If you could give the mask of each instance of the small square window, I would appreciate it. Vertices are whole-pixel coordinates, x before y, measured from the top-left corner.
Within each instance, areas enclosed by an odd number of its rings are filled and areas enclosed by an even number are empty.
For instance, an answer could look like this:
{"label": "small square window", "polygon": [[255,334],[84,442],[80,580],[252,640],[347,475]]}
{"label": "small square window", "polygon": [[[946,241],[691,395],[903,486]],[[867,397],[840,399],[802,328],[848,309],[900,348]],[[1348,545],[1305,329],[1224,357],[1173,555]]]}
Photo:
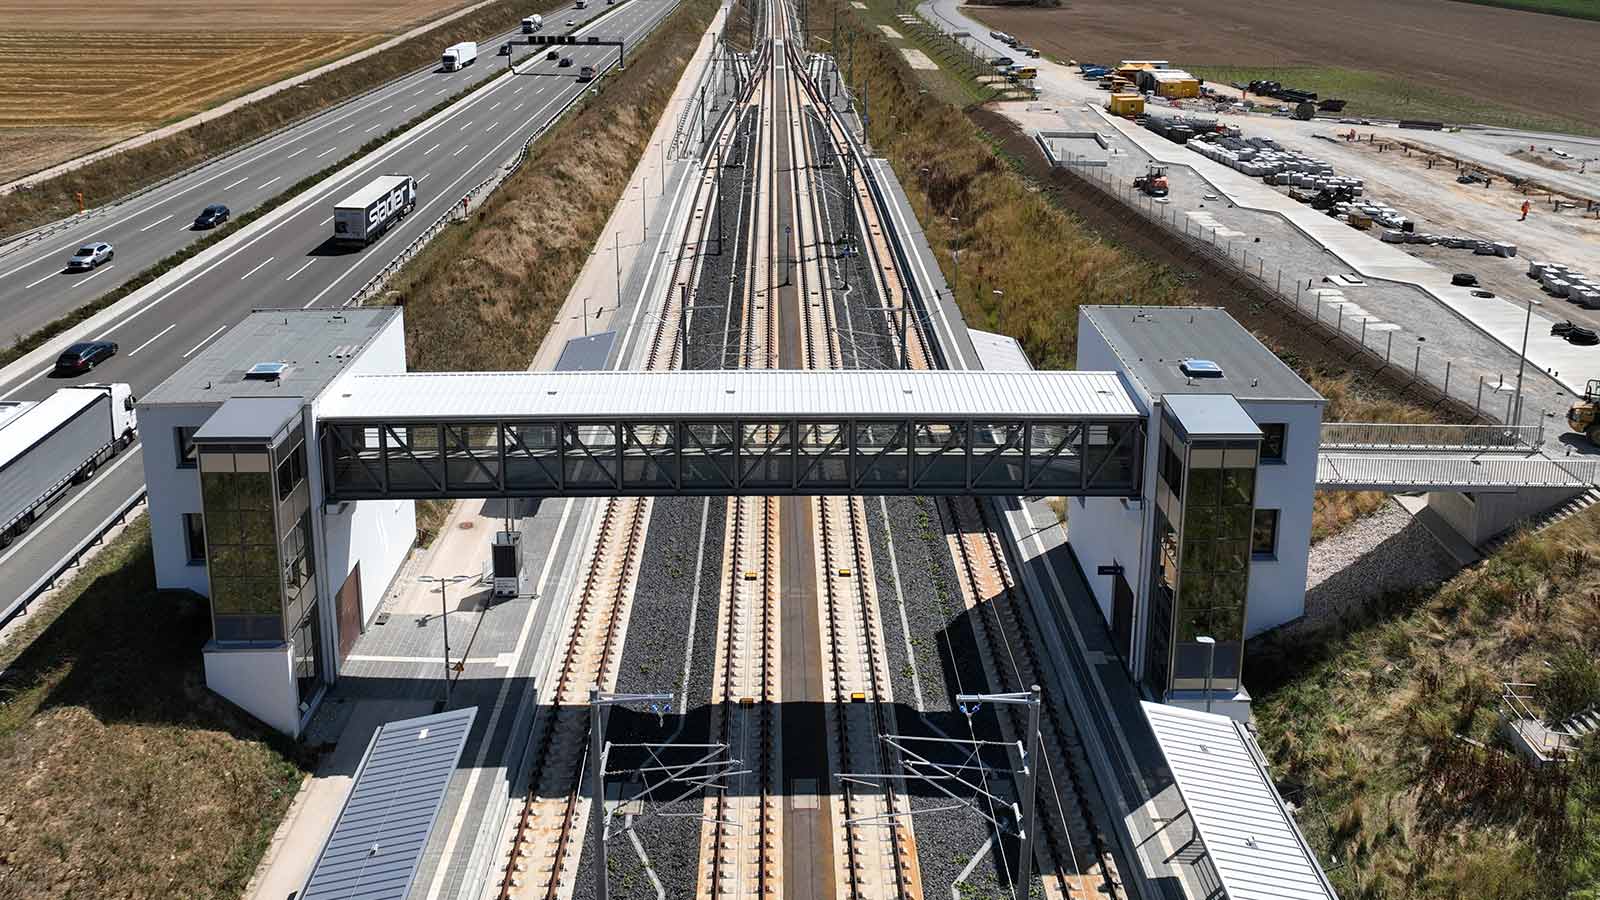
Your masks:
{"label": "small square window", "polygon": [[1284,462],[1286,431],[1286,423],[1257,423],[1263,434],[1261,445],[1260,457],[1263,462]]}
{"label": "small square window", "polygon": [[206,560],[205,547],[204,519],[201,513],[187,513],[182,515],[186,542],[187,562],[191,565],[197,565],[204,564]]}
{"label": "small square window", "polygon": [[176,453],[176,464],[178,468],[183,469],[195,468],[197,464],[197,455],[196,448],[193,442],[193,437],[198,430],[198,427],[174,427],[174,442]]}
{"label": "small square window", "polygon": [[1255,509],[1254,514],[1251,545],[1252,558],[1267,559],[1275,558],[1279,513],[1278,509]]}

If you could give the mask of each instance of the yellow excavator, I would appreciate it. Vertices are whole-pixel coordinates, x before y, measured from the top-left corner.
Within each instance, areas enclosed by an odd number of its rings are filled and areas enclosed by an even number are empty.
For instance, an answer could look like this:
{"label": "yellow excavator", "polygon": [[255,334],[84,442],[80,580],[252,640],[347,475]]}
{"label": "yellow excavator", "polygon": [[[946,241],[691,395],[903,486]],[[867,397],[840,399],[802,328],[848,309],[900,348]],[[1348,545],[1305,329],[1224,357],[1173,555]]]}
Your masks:
{"label": "yellow excavator", "polygon": [[1566,417],[1571,430],[1583,434],[1591,444],[1600,447],[1600,379],[1592,379],[1587,382],[1582,399],[1570,407]]}

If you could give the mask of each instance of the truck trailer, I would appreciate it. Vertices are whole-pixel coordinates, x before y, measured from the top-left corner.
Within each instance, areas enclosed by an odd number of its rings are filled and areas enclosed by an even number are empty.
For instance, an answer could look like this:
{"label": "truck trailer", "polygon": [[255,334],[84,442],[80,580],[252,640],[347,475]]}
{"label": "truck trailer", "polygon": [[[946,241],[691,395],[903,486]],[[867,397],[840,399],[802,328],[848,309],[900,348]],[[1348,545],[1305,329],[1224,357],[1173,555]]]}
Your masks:
{"label": "truck trailer", "polygon": [[457,71],[471,64],[476,60],[478,53],[476,42],[468,41],[455,44],[447,48],[442,55],[441,59],[442,67],[447,72]]}
{"label": "truck trailer", "polygon": [[369,245],[413,209],[417,200],[417,184],[410,175],[382,175],[334,206],[334,242]]}
{"label": "truck trailer", "polygon": [[542,30],[543,20],[541,15],[534,15],[521,19],[521,34],[528,35],[534,34]]}
{"label": "truck trailer", "polygon": [[34,402],[0,402],[0,547],[8,544],[25,530],[74,483],[86,479],[94,470],[132,443],[136,436],[135,399],[128,384],[87,384],[61,388],[45,400]]}

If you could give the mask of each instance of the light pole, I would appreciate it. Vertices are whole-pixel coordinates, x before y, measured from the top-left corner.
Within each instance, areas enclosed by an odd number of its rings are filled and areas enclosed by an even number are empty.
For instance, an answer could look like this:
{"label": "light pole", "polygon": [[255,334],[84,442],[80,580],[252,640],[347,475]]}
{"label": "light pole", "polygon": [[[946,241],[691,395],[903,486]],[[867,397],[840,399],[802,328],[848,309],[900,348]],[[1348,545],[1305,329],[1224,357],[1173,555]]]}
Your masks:
{"label": "light pole", "polygon": [[953,274],[955,283],[952,292],[953,296],[957,295],[959,290],[959,249],[955,245],[959,238],[960,219],[956,216],[948,216],[953,228],[951,240],[951,247],[953,266]]}
{"label": "light pole", "polygon": [[1212,710],[1212,687],[1214,670],[1215,642],[1214,638],[1204,635],[1195,637],[1196,642],[1207,647],[1207,663],[1205,681],[1205,711],[1210,714]]}
{"label": "light pole", "polygon": [[1537,304],[1542,305],[1541,301],[1529,298],[1527,302],[1524,333],[1522,341],[1516,387],[1514,405],[1515,410],[1513,426],[1520,426],[1522,415],[1522,395],[1524,371],[1526,362],[1526,352],[1531,324],[1531,315],[1533,306]]}
{"label": "light pole", "polygon": [[438,583],[441,596],[441,621],[443,629],[444,645],[443,659],[444,663],[444,706],[449,707],[451,688],[451,674],[450,651],[448,632],[448,620],[447,587],[451,584],[470,579],[471,575],[462,574],[446,576],[418,576],[418,582],[428,584]]}

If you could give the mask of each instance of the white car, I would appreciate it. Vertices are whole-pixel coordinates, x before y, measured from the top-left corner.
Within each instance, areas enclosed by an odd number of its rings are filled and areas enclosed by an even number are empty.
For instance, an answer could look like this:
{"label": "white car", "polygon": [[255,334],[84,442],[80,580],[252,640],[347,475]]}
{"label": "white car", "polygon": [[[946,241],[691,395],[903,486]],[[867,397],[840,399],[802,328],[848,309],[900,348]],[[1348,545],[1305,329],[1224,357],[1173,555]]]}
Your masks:
{"label": "white car", "polygon": [[114,258],[114,249],[109,243],[98,242],[81,246],[68,261],[66,265],[66,271],[82,271],[95,269],[102,263],[108,262]]}

